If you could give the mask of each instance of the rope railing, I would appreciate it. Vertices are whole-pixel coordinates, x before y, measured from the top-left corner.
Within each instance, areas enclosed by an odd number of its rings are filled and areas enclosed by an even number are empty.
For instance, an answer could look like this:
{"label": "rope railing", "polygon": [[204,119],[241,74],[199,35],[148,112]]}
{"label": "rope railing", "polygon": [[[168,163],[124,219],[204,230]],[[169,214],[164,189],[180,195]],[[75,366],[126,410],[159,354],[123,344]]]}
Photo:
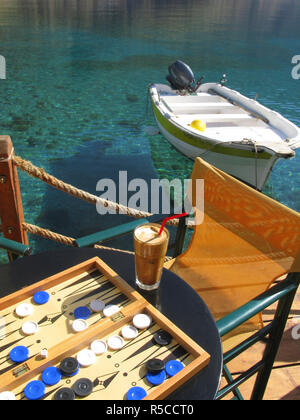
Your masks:
{"label": "rope railing", "polygon": [[[45,170],[34,165],[29,161],[25,160],[20,157],[14,155],[13,158],[14,164],[21,170],[31,176],[37,178],[53,187],[77,198],[88,202],[94,205],[101,205],[109,210],[116,212],[118,214],[122,214],[137,218],[144,218],[153,216],[153,214],[128,207],[96,196],[73,186],[47,173]],[[174,219],[167,221],[168,225],[178,225],[178,220]],[[190,221],[187,226],[192,229],[194,228],[194,224]]]}
{"label": "rope railing", "polygon": [[50,230],[39,227],[38,226],[23,222],[23,229],[29,233],[35,235],[42,237],[45,239],[48,239],[58,243],[70,246],[75,246],[75,239],[71,237],[66,236],[53,232]]}
{"label": "rope railing", "polygon": [[[28,233],[42,237],[45,239],[48,239],[61,244],[69,246],[76,246],[75,243],[76,239],[74,238],[59,234],[48,229],[45,229],[38,226],[23,222],[23,227]],[[104,246],[102,245],[96,244],[95,243],[94,248],[102,249],[106,249],[124,253],[133,254],[133,252],[125,250],[118,249]]]}
{"label": "rope railing", "polygon": [[31,176],[39,179],[44,182],[53,187],[77,198],[88,202],[94,205],[99,204],[108,209],[114,211],[119,214],[126,214],[133,217],[138,218],[148,217],[152,215],[149,213],[139,211],[135,209],[130,209],[125,206],[100,198],[94,195],[82,190],[75,187],[70,184],[64,182],[53,176],[49,174],[42,168],[37,167],[30,162],[21,158],[17,156],[13,156],[14,163],[17,167]]}
{"label": "rope railing", "polygon": [[[109,210],[112,210],[119,214],[126,214],[135,218],[140,218],[149,217],[153,215],[152,213],[145,212],[130,208],[111,201],[100,198],[83,190],[77,188],[49,174],[42,168],[37,167],[30,162],[14,155],[13,158],[14,164],[21,170],[31,176],[41,180],[51,186],[77,198],[88,202],[94,205],[100,204]],[[66,236],[41,227],[23,222],[23,229],[30,234],[36,235],[55,242],[69,246],[76,246],[75,243],[76,239],[71,237]],[[126,250],[109,247],[102,245],[96,244],[92,247],[99,249],[104,249],[134,255],[134,252]],[[177,225],[179,220],[173,219],[166,222],[170,225]],[[194,228],[193,224],[189,223],[188,228]],[[164,260],[169,261],[171,257],[166,256]]]}
{"label": "rope railing", "polygon": [[[47,229],[31,224],[25,222],[17,169],[19,169],[27,174],[44,182],[53,187],[77,198],[98,206],[102,206],[110,212],[114,214],[122,214],[137,218],[147,218],[154,215],[151,213],[145,212],[116,203],[96,196],[63,181],[46,172],[43,168],[37,167],[30,162],[14,154],[14,149],[10,136],[0,136],[0,231],[2,235],[8,239],[28,245],[27,233],[35,235],[69,246],[76,246],[76,240],[71,237],[65,236]],[[131,251],[117,249],[105,246],[101,244],[95,244],[94,248],[106,249],[130,254],[134,253]],[[167,223],[173,225],[177,225],[179,221],[174,219]],[[188,225],[189,229],[194,227],[193,221]]]}
{"label": "rope railing", "polygon": [[[51,231],[52,230],[42,228],[35,225],[23,222],[23,227],[28,233],[42,237],[64,245],[76,247],[74,238],[59,234]],[[126,250],[109,247],[97,244],[96,243],[93,247],[97,249],[101,249],[119,252],[127,254],[134,255],[134,252]],[[166,256],[164,261],[170,261],[171,257]]]}

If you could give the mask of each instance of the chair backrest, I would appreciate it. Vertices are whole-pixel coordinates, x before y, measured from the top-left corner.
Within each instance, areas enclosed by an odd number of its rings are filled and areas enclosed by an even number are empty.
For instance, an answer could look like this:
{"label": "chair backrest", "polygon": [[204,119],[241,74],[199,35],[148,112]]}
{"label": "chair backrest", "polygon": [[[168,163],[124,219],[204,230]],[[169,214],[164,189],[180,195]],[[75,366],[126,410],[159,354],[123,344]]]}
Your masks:
{"label": "chair backrest", "polygon": [[[190,196],[196,215],[203,222],[196,226],[192,240],[186,252],[177,258],[171,269],[180,276],[196,290],[206,303],[217,320],[230,313],[268,289],[275,280],[289,272],[300,272],[300,214],[240,182],[229,175],[213,167],[198,157],[195,161],[191,182]],[[195,198],[196,184],[198,179],[204,179],[204,215]],[[242,327],[244,331],[251,331],[262,326],[261,316],[257,316]]]}

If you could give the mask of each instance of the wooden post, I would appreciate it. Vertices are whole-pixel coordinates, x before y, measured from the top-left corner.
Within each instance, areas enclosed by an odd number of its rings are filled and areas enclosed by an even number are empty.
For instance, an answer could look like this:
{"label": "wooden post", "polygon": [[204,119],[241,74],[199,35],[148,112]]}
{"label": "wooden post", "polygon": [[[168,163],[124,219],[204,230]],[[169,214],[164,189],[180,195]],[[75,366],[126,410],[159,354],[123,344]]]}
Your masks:
{"label": "wooden post", "polygon": [[[23,228],[24,217],[17,169],[13,162],[12,158],[14,151],[12,142],[10,136],[0,136],[0,216],[2,224],[2,230],[4,237],[27,245],[28,243],[27,235]],[[10,261],[14,257],[10,254],[9,254]]]}

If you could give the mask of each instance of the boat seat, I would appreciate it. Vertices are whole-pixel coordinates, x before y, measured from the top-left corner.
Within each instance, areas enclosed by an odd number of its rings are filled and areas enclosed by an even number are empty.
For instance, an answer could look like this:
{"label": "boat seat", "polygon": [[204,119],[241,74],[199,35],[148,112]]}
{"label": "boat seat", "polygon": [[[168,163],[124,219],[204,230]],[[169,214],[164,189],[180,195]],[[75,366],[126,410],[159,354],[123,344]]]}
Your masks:
{"label": "boat seat", "polygon": [[167,97],[163,96],[162,100],[165,100],[165,98],[168,103],[198,103],[204,101],[202,102],[219,103],[227,103],[226,99],[222,98],[222,97],[209,94],[205,93],[200,93],[202,94],[187,96],[182,96],[178,97],[178,95],[169,96],[169,94]]}
{"label": "boat seat", "polygon": [[179,115],[186,114],[192,115],[201,114],[207,115],[214,114],[220,115],[227,114],[235,115],[236,114],[241,114],[248,115],[249,113],[240,109],[240,108],[234,106],[230,104],[223,104],[211,103],[209,104],[205,103],[200,104],[185,104],[170,104],[166,105],[167,109],[175,114]]}
{"label": "boat seat", "polygon": [[232,104],[228,102],[220,103],[222,102],[194,102],[196,103],[190,102],[187,103],[179,101],[177,102],[173,102],[172,105],[174,106],[179,105],[195,107],[218,107],[229,107],[234,108],[236,107]]}
{"label": "boat seat", "polygon": [[[180,124],[188,126],[189,129],[193,129],[190,126],[193,120],[198,119],[206,123],[207,128],[216,127],[214,128],[223,127],[240,127],[241,125],[246,126],[261,126],[265,123],[249,115],[245,114],[219,114],[193,115],[193,117],[187,113],[186,115],[181,115],[172,119],[175,122],[179,122]],[[196,129],[195,132],[199,133]]]}
{"label": "boat seat", "polygon": [[217,129],[226,127],[237,128],[235,127],[239,128],[242,126],[236,121],[237,122],[231,121],[218,121],[214,122],[207,122],[206,124],[206,128],[215,128]]}
{"label": "boat seat", "polygon": [[229,103],[218,103],[204,102],[198,103],[200,102],[194,103],[187,103],[178,102],[174,103],[166,103],[167,106],[172,109],[176,110],[189,108],[193,110],[204,109],[228,109],[226,108],[233,109],[237,109],[239,113],[240,111],[238,108],[233,105]]}
{"label": "boat seat", "polygon": [[233,121],[238,119],[242,119],[257,120],[252,116],[248,114],[244,113],[239,113],[241,114],[206,114],[202,117],[206,120],[228,120],[232,119]]}
{"label": "boat seat", "polygon": [[232,120],[233,123],[236,120],[248,120],[259,121],[259,120],[252,116],[247,114],[204,114],[194,115],[193,115],[192,119],[191,117],[189,114],[181,115],[180,114],[179,118],[185,118],[185,120],[189,120],[191,123],[194,119],[198,118],[206,122],[211,121],[225,121]]}

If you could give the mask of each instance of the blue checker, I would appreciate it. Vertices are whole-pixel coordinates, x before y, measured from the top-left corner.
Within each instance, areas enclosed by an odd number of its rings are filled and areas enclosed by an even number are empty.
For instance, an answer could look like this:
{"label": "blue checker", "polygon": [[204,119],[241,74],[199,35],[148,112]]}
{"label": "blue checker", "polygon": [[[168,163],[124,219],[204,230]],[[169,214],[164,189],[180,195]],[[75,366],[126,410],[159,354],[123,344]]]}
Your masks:
{"label": "blue checker", "polygon": [[55,367],[50,367],[46,369],[45,369],[42,374],[42,380],[45,385],[50,386],[55,385],[60,382],[61,378],[62,380],[62,375],[61,370]]}
{"label": "blue checker", "polygon": [[166,379],[166,374],[165,370],[160,371],[162,372],[156,373],[147,372],[146,377],[149,383],[153,385],[159,385],[163,383]]}
{"label": "blue checker", "polygon": [[36,304],[41,305],[45,304],[49,301],[50,297],[49,293],[48,293],[44,291],[39,291],[34,294],[33,299]]}
{"label": "blue checker", "polygon": [[172,377],[182,370],[183,368],[184,370],[184,366],[180,361],[174,360],[170,360],[172,361],[167,362],[165,368],[167,374]]}
{"label": "blue checker", "polygon": [[79,307],[74,310],[74,317],[77,319],[84,319],[84,320],[88,319],[91,315],[91,311],[86,307]]}
{"label": "blue checker", "polygon": [[36,381],[29,382],[26,386],[24,390],[24,394],[27,399],[30,400],[38,400],[42,398],[45,394],[45,386],[43,382],[35,380]]}
{"label": "blue checker", "polygon": [[141,387],[133,387],[129,389],[126,395],[127,396],[127,400],[141,400],[148,395],[145,389]]}
{"label": "blue checker", "polygon": [[29,356],[29,350],[27,347],[23,346],[19,346],[15,347],[11,350],[9,355],[11,360],[16,363],[21,363],[27,360]]}

